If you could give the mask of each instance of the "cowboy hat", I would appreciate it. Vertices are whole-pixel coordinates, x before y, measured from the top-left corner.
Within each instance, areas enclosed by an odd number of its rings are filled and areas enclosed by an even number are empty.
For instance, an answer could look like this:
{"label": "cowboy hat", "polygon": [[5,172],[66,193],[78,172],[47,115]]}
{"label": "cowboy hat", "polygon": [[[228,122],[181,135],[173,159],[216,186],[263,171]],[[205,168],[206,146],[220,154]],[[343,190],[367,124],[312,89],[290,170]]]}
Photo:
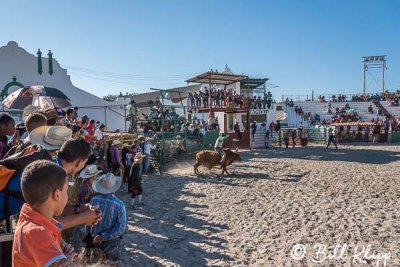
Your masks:
{"label": "cowboy hat", "polygon": [[44,111],[44,115],[46,116],[47,120],[55,119],[56,121],[58,118],[57,111],[54,109],[49,109]]}
{"label": "cowboy hat", "polygon": [[81,178],[86,179],[90,178],[96,175],[101,173],[100,169],[99,171],[96,165],[87,165],[84,170],[83,169],[80,173],[80,176]]}
{"label": "cowboy hat", "polygon": [[33,144],[37,144],[43,146],[47,150],[51,151],[52,150],[57,150],[61,148],[65,141],[69,140],[72,136],[72,130],[64,126],[40,126],[32,131],[29,136],[30,142]]}
{"label": "cowboy hat", "polygon": [[119,176],[115,176],[111,173],[107,173],[98,178],[92,185],[92,189],[96,192],[103,194],[108,194],[116,192],[121,186],[122,182],[121,177]]}
{"label": "cowboy hat", "polygon": [[118,140],[113,140],[112,145],[115,146],[113,145],[118,145],[123,144]]}
{"label": "cowboy hat", "polygon": [[38,111],[39,111],[40,108],[35,106],[32,106],[31,104],[27,106],[23,109],[22,118],[24,122],[28,116],[29,115],[32,113],[34,113]]}

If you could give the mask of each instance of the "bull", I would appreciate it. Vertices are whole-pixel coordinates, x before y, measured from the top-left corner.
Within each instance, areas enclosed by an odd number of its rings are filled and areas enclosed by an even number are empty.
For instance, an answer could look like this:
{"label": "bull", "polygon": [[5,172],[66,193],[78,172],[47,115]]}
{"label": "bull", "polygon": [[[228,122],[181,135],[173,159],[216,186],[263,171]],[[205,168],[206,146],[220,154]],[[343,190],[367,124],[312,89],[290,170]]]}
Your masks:
{"label": "bull", "polygon": [[[221,155],[216,151],[210,151],[204,150],[196,153],[196,157],[194,167],[194,173],[196,174],[199,172],[198,169],[199,166],[203,166],[207,168],[211,171],[212,168],[216,166],[221,166]],[[235,152],[234,152],[229,149],[223,149],[226,154],[225,161],[222,166],[222,172],[221,174],[222,176],[225,172],[228,176],[227,166],[231,165],[234,161],[241,161],[241,158],[237,148]]]}

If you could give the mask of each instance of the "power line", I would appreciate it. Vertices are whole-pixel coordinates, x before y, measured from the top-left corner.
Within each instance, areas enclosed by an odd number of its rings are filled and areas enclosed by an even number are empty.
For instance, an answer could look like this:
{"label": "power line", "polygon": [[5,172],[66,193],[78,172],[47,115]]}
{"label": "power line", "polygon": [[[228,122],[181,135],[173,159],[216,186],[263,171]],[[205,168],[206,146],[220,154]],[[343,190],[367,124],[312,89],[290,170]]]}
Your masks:
{"label": "power line", "polygon": [[163,75],[153,75],[133,74],[119,73],[104,71],[94,70],[92,69],[73,66],[67,65],[63,65],[67,68],[79,73],[83,73],[88,74],[94,76],[98,76],[118,79],[129,80],[144,80],[142,81],[158,79],[169,80],[182,80],[197,74],[185,74]]}
{"label": "power line", "polygon": [[124,82],[120,81],[112,80],[96,77],[94,77],[89,75],[73,72],[75,71],[68,71],[71,73],[78,76],[86,77],[91,79],[104,81],[112,83],[122,84],[131,85],[140,85],[149,86],[157,84],[158,85],[179,85],[183,83],[156,83],[158,82],[150,83],[140,83]]}

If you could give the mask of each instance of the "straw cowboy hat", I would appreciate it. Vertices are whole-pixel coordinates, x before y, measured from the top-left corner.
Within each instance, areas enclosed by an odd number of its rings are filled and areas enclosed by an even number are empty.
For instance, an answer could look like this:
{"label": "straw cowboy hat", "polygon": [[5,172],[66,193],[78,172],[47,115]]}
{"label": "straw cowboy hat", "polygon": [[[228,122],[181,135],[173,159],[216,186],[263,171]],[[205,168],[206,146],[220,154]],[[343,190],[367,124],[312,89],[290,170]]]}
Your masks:
{"label": "straw cowboy hat", "polygon": [[92,177],[96,175],[101,173],[102,171],[98,169],[96,165],[87,165],[84,170],[83,169],[80,173],[80,177],[84,179],[87,179]]}
{"label": "straw cowboy hat", "polygon": [[113,140],[112,145],[113,146],[123,144],[118,140]]}
{"label": "straw cowboy hat", "polygon": [[121,177],[119,176],[115,176],[111,173],[107,173],[98,178],[92,185],[93,190],[96,192],[103,194],[108,194],[116,192],[121,186],[122,182]]}
{"label": "straw cowboy hat", "polygon": [[30,142],[33,144],[37,144],[43,146],[47,150],[51,151],[52,150],[56,150],[60,149],[63,144],[72,137],[72,130],[64,126],[40,126],[32,131],[29,136]]}
{"label": "straw cowboy hat", "polygon": [[22,118],[24,122],[28,116],[33,113],[38,112],[40,108],[35,106],[32,106],[31,104],[27,106],[23,109]]}

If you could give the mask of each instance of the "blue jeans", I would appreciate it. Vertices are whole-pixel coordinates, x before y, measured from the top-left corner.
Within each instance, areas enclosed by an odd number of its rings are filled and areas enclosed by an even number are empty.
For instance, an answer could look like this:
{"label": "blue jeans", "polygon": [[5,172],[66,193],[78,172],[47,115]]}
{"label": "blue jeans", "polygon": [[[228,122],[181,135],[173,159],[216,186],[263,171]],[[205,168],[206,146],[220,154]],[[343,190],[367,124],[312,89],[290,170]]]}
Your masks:
{"label": "blue jeans", "polygon": [[145,154],[144,164],[144,168],[143,173],[146,174],[147,174],[150,166],[150,156],[149,154]]}

